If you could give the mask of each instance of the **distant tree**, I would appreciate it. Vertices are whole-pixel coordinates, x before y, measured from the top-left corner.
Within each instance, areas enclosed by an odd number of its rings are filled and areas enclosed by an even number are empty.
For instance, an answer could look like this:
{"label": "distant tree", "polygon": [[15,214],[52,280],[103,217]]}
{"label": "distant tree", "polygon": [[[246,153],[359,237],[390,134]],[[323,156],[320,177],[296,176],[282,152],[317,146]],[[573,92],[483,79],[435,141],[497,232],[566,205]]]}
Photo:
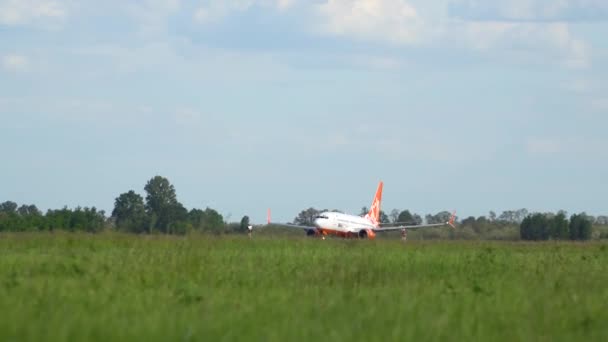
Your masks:
{"label": "distant tree", "polygon": [[515,211],[515,222],[513,223],[521,223],[525,217],[527,217],[529,213],[527,209],[523,208]]}
{"label": "distant tree", "polygon": [[306,226],[312,226],[314,222],[315,217],[319,215],[322,211],[320,211],[316,209],[311,207],[300,212],[294,219],[294,224]]}
{"label": "distant tree", "polygon": [[24,205],[26,204],[20,206],[17,210],[9,215],[9,217],[12,217],[12,230],[16,231],[37,230],[43,229],[44,225],[44,217],[38,208],[34,205]]}
{"label": "distant tree", "polygon": [[78,207],[73,210],[64,207],[63,209],[57,210],[48,210],[45,216],[46,226],[45,228],[51,230],[51,231],[60,229],[74,232],[75,231],[97,232],[103,229],[106,220],[104,211],[99,211],[94,207],[90,208],[86,207],[82,208]]}
{"label": "distant tree", "polygon": [[409,210],[404,210],[400,212],[397,219],[397,222],[408,224],[414,224],[415,222],[413,215],[411,214]]}
{"label": "distant tree", "polygon": [[520,225],[520,236],[522,240],[546,240],[548,237],[549,224],[545,215],[540,213],[534,213],[536,214],[530,215],[523,219]]}
{"label": "distant tree", "polygon": [[592,215],[589,215],[585,213],[583,213],[586,219],[591,222],[592,225],[596,220],[596,217]]}
{"label": "distant tree", "polygon": [[51,231],[64,229],[65,230],[69,229],[69,225],[71,216],[71,211],[65,206],[61,209],[53,210],[49,209],[45,215],[46,219],[46,224],[47,224],[46,228]]}
{"label": "distant tree", "polygon": [[114,218],[116,227],[120,230],[136,233],[142,233],[146,231],[146,212],[143,197],[131,190],[129,192],[121,194],[115,200],[114,208],[112,212],[112,217]]}
{"label": "distant tree", "polygon": [[460,223],[464,226],[470,226],[474,232],[481,236],[482,236],[491,230],[491,223],[485,216],[481,216],[477,218],[471,216]]}
{"label": "distant tree", "polygon": [[551,213],[537,213],[530,215],[523,219],[520,225],[520,236],[522,240],[548,240],[549,238],[554,239],[567,239],[571,230],[572,224],[569,225],[565,212],[561,211],[557,214]]}
{"label": "distant tree", "polygon": [[452,214],[450,212],[446,211],[441,211],[435,215],[427,214],[426,216],[426,220],[428,224],[436,224],[448,222]]}
{"label": "distant tree", "polygon": [[213,233],[214,234],[220,234],[225,232],[225,223],[222,215],[215,210],[210,208],[206,208],[204,212],[205,218],[203,228],[204,231]]}
{"label": "distant tree", "polygon": [[550,228],[549,229],[551,239],[569,239],[569,223],[566,217],[566,212],[561,211],[551,219],[549,223]]}
{"label": "distant tree", "polygon": [[415,225],[421,225],[423,222],[423,218],[419,215],[415,213],[411,216],[413,216],[413,220]]}
{"label": "distant tree", "polygon": [[476,220],[477,219],[473,216],[469,216],[461,221],[461,225],[464,226],[473,226],[475,224]]}
{"label": "distant tree", "polygon": [[216,234],[220,234],[226,232],[226,225],[223,218],[221,214],[214,210],[210,208],[206,208],[205,210],[197,209],[192,209],[188,214],[188,220],[194,229],[199,230],[203,232]]}
{"label": "distant tree", "polygon": [[516,210],[508,210],[503,212],[498,218],[498,220],[504,223],[508,223],[517,224],[521,223],[528,215],[529,214],[527,209],[523,208],[522,209]]}
{"label": "distant tree", "polygon": [[390,223],[390,219],[388,215],[383,211],[381,210],[379,213],[379,219],[380,223],[385,224]]}
{"label": "distant tree", "polygon": [[250,224],[250,219],[248,216],[244,216],[241,220],[239,230],[242,232],[246,232],[248,231],[248,227]]}
{"label": "distant tree", "polygon": [[15,213],[18,207],[18,204],[14,202],[10,201],[7,201],[0,204],[0,212],[3,212],[8,214]]}
{"label": "distant tree", "polygon": [[18,214],[22,216],[42,216],[42,212],[34,205],[21,205],[17,210]]}
{"label": "distant tree", "polygon": [[398,209],[394,209],[390,211],[389,217],[391,222],[394,223],[399,222],[398,218],[399,218],[400,211]]}
{"label": "distant tree", "polygon": [[586,217],[588,216],[584,213],[580,214],[575,214],[571,216],[570,221],[569,230],[570,228],[570,240],[590,240],[592,231],[592,226],[591,221]]}
{"label": "distant tree", "polygon": [[362,207],[360,211],[359,216],[363,216],[362,217],[368,214],[369,212],[369,208],[365,206],[363,207]]}
{"label": "distant tree", "polygon": [[145,207],[147,212],[151,217],[151,224],[152,228],[157,229],[162,232],[171,233],[173,228],[178,222],[183,221],[187,218],[187,211],[182,204],[177,201],[175,189],[168,179],[160,176],[156,176],[149,180],[144,188],[147,194]]}
{"label": "distant tree", "polygon": [[10,201],[5,202],[0,204],[0,231],[22,231],[26,229],[26,224],[24,218],[17,213],[17,209],[18,205],[14,202]]}
{"label": "distant tree", "polygon": [[504,211],[498,216],[498,220],[504,223],[512,223],[515,221],[514,218],[514,212],[510,210],[506,210],[508,211]]}
{"label": "distant tree", "polygon": [[204,211],[200,209],[191,209],[189,213],[188,214],[188,220],[192,225],[195,229],[199,229],[202,230],[205,225],[206,215]]}
{"label": "distant tree", "polygon": [[497,217],[496,213],[494,211],[490,211],[489,214],[489,220],[492,222],[496,221]]}
{"label": "distant tree", "polygon": [[602,215],[596,217],[595,224],[602,225],[608,225],[608,216]]}

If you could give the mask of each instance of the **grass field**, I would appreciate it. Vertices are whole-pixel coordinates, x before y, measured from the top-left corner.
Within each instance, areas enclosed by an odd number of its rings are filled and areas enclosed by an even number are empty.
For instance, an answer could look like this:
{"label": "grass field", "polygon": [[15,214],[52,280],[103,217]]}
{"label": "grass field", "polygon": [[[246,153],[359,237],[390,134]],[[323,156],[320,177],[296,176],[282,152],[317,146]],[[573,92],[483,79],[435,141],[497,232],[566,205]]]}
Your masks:
{"label": "grass field", "polygon": [[252,340],[260,341],[329,340],[351,341],[424,340],[543,341],[608,340],[608,244],[547,243],[539,244],[515,243],[427,242],[319,240],[300,238],[269,239],[182,237],[142,237],[112,234],[88,235],[55,234],[21,235],[0,235],[0,341],[114,341],[121,340],[176,341],[201,340],[209,341]]}

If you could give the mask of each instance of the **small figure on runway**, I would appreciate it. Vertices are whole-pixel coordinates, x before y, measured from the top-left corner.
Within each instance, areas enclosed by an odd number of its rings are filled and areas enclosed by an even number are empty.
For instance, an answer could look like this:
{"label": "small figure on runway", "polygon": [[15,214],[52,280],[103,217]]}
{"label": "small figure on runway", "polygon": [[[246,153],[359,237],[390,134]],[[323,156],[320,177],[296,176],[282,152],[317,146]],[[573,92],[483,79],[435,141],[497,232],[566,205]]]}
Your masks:
{"label": "small figure on runway", "polygon": [[407,239],[407,229],[403,228],[405,229],[402,229],[401,233],[402,239],[405,243]]}

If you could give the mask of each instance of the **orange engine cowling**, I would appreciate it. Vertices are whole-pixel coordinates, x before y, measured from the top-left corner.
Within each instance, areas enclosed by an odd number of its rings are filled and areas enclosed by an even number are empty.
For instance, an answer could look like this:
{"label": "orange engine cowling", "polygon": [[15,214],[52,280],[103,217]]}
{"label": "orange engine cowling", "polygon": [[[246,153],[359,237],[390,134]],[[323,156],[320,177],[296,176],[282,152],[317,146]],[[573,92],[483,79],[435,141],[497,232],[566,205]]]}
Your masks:
{"label": "orange engine cowling", "polygon": [[371,229],[364,229],[366,230],[361,230],[358,235],[359,235],[360,238],[375,239],[376,235],[374,231]]}

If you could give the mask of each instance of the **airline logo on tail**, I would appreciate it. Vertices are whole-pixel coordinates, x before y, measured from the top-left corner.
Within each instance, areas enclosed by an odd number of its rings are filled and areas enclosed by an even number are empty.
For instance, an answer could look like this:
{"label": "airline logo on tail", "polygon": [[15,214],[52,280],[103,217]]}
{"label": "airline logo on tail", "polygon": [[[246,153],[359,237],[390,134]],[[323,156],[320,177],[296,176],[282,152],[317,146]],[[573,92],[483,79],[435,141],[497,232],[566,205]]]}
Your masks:
{"label": "airline logo on tail", "polygon": [[368,214],[365,215],[365,218],[372,222],[373,225],[377,227],[380,225],[380,212],[382,197],[383,183],[384,182],[380,181],[373,201]]}

